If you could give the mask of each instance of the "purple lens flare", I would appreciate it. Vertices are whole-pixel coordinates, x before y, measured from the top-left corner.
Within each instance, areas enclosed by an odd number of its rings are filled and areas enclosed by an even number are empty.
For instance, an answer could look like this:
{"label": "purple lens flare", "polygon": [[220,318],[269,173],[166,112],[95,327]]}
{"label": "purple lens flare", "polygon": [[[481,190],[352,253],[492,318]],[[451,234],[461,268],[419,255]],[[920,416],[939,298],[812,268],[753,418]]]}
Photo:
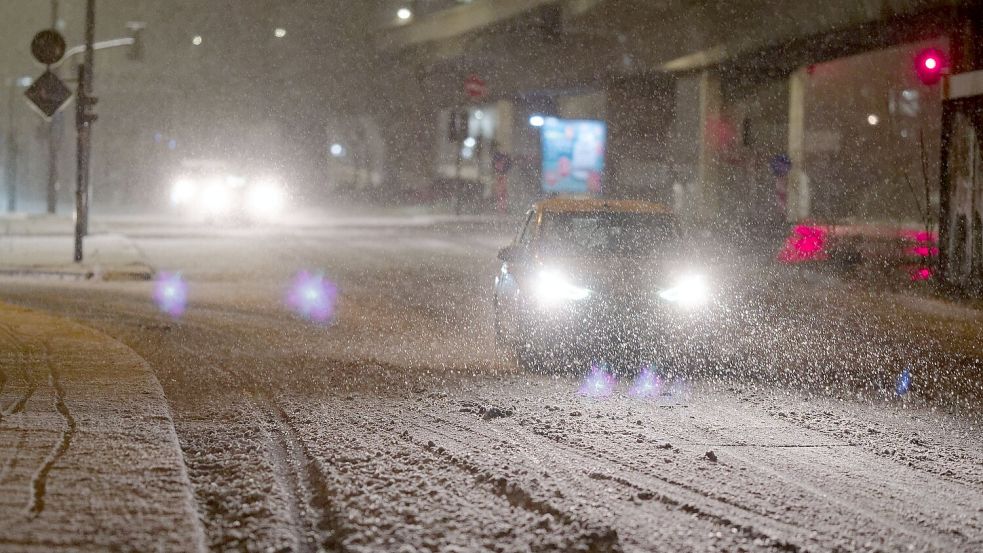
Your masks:
{"label": "purple lens flare", "polygon": [[153,296],[158,308],[163,312],[175,318],[180,317],[185,311],[187,304],[187,284],[182,278],[180,272],[161,272],[155,281]]}
{"label": "purple lens flare", "polygon": [[582,383],[577,394],[588,397],[606,397],[612,394],[616,385],[616,380],[613,375],[609,372],[607,363],[592,363],[590,371]]}
{"label": "purple lens flare", "polygon": [[629,395],[636,398],[645,399],[658,397],[662,393],[665,382],[651,364],[646,363],[642,365],[640,372],[629,390]]}
{"label": "purple lens flare", "polygon": [[294,312],[308,320],[324,323],[332,320],[335,310],[337,295],[337,289],[336,285],[319,273],[313,273],[306,271],[301,271],[296,275],[287,297],[286,303]]}

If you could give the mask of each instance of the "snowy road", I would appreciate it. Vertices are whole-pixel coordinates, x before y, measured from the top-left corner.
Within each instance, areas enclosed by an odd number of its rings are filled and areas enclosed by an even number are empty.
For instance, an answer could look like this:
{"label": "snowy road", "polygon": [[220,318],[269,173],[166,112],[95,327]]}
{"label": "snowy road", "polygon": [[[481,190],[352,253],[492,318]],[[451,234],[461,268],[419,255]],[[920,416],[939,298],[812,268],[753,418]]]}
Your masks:
{"label": "snowy road", "polygon": [[[490,284],[496,268],[495,251],[509,238],[485,225],[444,223],[431,226],[308,227],[276,232],[174,232],[127,229],[152,266],[182,273],[189,286],[189,307],[179,321],[159,312],[151,299],[152,283],[2,280],[0,299],[65,314],[117,337],[145,358],[154,369],[168,399],[209,544],[218,551],[983,551],[983,437],[978,416],[981,323],[970,314],[952,319],[819,279],[752,271],[742,280],[746,309],[732,317],[740,333],[729,343],[738,360],[719,370],[683,373],[666,381],[664,393],[646,401],[628,396],[629,382],[619,382],[608,398],[580,397],[578,375],[551,377],[524,373],[496,357],[491,331]],[[292,277],[299,270],[322,271],[340,290],[334,325],[306,323],[283,306]],[[915,376],[910,396],[895,398],[896,377],[906,368]]]}

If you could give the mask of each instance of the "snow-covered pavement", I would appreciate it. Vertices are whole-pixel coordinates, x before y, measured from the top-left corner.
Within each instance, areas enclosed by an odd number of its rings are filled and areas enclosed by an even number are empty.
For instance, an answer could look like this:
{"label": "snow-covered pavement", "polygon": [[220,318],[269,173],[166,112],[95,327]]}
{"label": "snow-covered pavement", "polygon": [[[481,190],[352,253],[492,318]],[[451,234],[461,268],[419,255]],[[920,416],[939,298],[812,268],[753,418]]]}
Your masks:
{"label": "snow-covered pavement", "polygon": [[[629,395],[630,377],[618,381],[610,395],[591,399],[577,394],[582,375],[545,376],[525,373],[497,357],[492,338],[490,285],[496,269],[495,252],[509,236],[486,222],[435,220],[420,225],[326,225],[249,231],[143,232],[136,226],[126,232],[157,269],[180,274],[187,287],[187,307],[178,319],[160,311],[153,300],[153,283],[1,280],[0,298],[77,318],[121,340],[148,361],[166,393],[208,546],[214,551],[838,551],[974,551],[983,548],[983,438],[979,417],[980,332],[975,318],[919,311],[870,291],[753,266],[737,277],[743,290],[732,310],[721,316],[735,332],[721,338],[731,357],[717,367],[667,367],[658,393],[644,399]],[[312,322],[291,311],[290,288],[300,270],[321,275],[338,293],[333,323]],[[898,396],[899,376],[910,377],[910,393]]]}
{"label": "snow-covered pavement", "polygon": [[204,541],[170,414],[159,383],[146,363],[129,348],[101,333],[64,320],[0,304],[0,551],[103,551],[108,549],[142,551],[203,551]]}

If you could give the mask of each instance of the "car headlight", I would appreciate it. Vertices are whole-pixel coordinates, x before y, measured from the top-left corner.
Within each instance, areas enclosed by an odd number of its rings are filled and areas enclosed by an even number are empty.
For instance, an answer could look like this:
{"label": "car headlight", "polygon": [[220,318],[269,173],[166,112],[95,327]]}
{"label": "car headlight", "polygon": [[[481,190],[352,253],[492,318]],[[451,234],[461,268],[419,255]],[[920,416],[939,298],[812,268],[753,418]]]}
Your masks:
{"label": "car headlight", "polygon": [[696,307],[704,304],[709,300],[710,294],[709,287],[706,277],[700,274],[687,274],[678,279],[672,287],[661,290],[658,293],[659,297],[666,301],[685,307]]}
{"label": "car headlight", "polygon": [[176,206],[186,205],[194,199],[195,193],[195,185],[191,180],[182,178],[175,181],[171,189],[170,199],[172,204]]}
{"label": "car headlight", "polygon": [[220,215],[228,213],[231,209],[232,205],[232,196],[227,186],[220,183],[211,183],[203,189],[200,199],[200,206],[202,210],[211,215]]}
{"label": "car headlight", "polygon": [[282,211],[285,200],[283,191],[276,185],[269,183],[262,183],[253,187],[248,191],[247,202],[246,206],[250,214],[257,217],[266,218],[277,215]]}
{"label": "car headlight", "polygon": [[561,273],[553,270],[544,270],[537,277],[534,290],[537,299],[543,303],[549,305],[567,301],[579,301],[587,298],[591,293],[589,289],[574,285]]}

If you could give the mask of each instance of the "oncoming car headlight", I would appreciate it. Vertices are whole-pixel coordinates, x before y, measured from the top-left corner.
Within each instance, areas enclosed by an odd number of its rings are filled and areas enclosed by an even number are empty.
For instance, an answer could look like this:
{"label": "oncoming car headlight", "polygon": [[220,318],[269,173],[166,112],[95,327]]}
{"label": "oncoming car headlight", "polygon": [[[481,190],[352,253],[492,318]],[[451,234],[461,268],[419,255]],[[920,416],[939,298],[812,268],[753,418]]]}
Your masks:
{"label": "oncoming car headlight", "polygon": [[660,290],[658,293],[659,297],[666,301],[685,307],[696,307],[704,304],[709,300],[710,294],[709,287],[706,277],[701,274],[690,273],[683,276],[677,279],[672,287]]}
{"label": "oncoming car headlight", "polygon": [[565,301],[579,301],[587,298],[591,293],[589,289],[574,285],[560,272],[552,270],[543,270],[537,277],[534,287],[534,292],[537,299],[541,302],[548,305],[556,304]]}
{"label": "oncoming car headlight", "polygon": [[195,193],[195,185],[191,180],[184,178],[176,180],[171,189],[170,199],[172,204],[176,206],[180,206],[188,204],[194,199]]}
{"label": "oncoming car headlight", "polygon": [[248,192],[246,207],[251,215],[261,218],[269,218],[280,214],[283,208],[285,199],[282,189],[274,184],[270,183],[261,183],[252,187]]}

